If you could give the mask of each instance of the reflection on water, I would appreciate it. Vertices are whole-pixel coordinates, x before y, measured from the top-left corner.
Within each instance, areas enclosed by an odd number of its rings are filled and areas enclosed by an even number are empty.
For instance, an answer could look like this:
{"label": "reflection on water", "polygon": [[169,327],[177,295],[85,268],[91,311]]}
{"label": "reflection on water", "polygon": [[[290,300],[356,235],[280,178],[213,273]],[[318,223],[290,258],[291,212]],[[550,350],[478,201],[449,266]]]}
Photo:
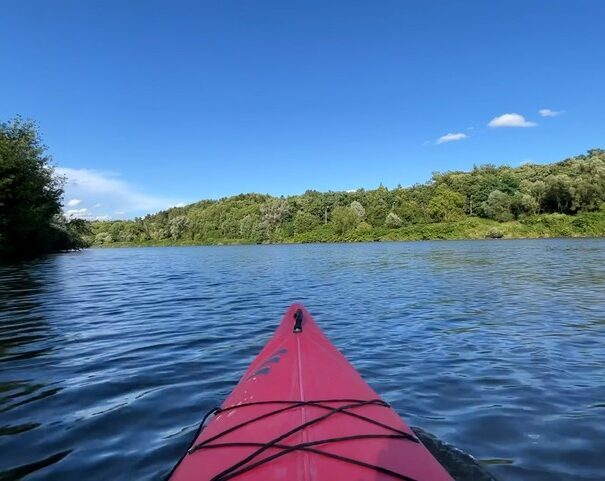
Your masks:
{"label": "reflection on water", "polygon": [[539,241],[439,242],[338,245],[271,246],[88,250],[0,268],[0,480],[160,479],[184,452],[203,413],[221,401],[268,338],[289,302],[304,301],[326,332],[378,392],[410,422],[484,461],[500,480],[600,480],[605,469],[605,294],[605,240],[547,240]]}
{"label": "reflection on water", "polygon": [[[45,363],[37,361],[52,352],[58,342],[47,321],[42,310],[41,301],[47,283],[53,280],[46,275],[54,273],[52,258],[46,261],[1,267],[0,274],[0,365],[2,372],[0,379],[0,440],[14,440],[13,436],[20,436],[28,432],[35,432],[42,424],[27,412],[32,403],[40,402],[60,392],[62,387],[49,385],[43,377],[34,375]],[[18,465],[19,453],[8,451],[9,448],[1,449],[9,455],[11,467],[0,472],[0,480],[21,479],[28,474],[60,461],[70,450],[49,454],[45,451],[37,454],[30,453],[24,465]]]}

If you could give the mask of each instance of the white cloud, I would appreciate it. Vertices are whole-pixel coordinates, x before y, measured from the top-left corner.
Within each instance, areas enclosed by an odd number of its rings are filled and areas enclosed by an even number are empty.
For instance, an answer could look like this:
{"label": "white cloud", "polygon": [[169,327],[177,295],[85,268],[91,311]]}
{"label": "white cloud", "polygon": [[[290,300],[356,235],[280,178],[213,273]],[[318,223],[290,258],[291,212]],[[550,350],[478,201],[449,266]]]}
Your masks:
{"label": "white cloud", "polygon": [[82,208],[78,209],[69,209],[65,211],[64,212],[67,217],[80,218],[86,219],[90,219],[94,216],[91,216],[90,210],[86,208]]}
{"label": "white cloud", "polygon": [[[65,215],[89,218],[104,218],[112,213],[119,212],[121,217],[134,217],[156,212],[167,208],[180,202],[180,200],[147,194],[115,174],[85,169],[59,168],[55,169],[56,174],[66,177],[65,191],[66,195],[71,201],[78,200],[78,204],[68,204],[69,208],[82,204],[94,207],[90,209],[70,209],[65,211]],[[99,210],[102,205],[103,209]]]}
{"label": "white cloud", "polygon": [[537,125],[535,122],[528,121],[522,115],[515,113],[507,113],[494,118],[489,122],[488,126],[493,128],[506,127],[533,127]]}
{"label": "white cloud", "polygon": [[70,209],[64,212],[69,215],[76,214],[84,214],[90,211],[86,208],[83,208],[79,209]]}
{"label": "white cloud", "polygon": [[71,209],[64,211],[65,216],[69,218],[78,218],[88,220],[110,220],[114,217],[107,215],[95,215],[87,208],[82,208],[80,209]]}
{"label": "white cloud", "polygon": [[557,111],[549,109],[545,108],[547,109],[541,109],[538,111],[541,116],[544,117],[554,117],[559,115],[563,113],[565,111]]}
{"label": "white cloud", "polygon": [[441,144],[449,142],[457,141],[462,140],[469,137],[467,135],[463,133],[446,133],[448,134],[442,136],[437,139],[435,143],[437,144]]}
{"label": "white cloud", "polygon": [[75,199],[75,198],[69,200],[66,205],[69,207],[74,207],[80,204],[81,202],[81,200],[79,199]]}

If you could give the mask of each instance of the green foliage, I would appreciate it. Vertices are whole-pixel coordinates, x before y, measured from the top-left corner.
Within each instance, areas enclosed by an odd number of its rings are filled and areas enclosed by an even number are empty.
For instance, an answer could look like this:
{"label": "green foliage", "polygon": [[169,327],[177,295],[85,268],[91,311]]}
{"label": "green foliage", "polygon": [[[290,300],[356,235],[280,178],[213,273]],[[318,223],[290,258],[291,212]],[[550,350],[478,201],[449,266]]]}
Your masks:
{"label": "green foliage", "polygon": [[499,190],[494,190],[489,195],[487,200],[483,204],[483,210],[486,217],[503,222],[512,220],[513,216],[511,209],[513,198],[512,196]]}
{"label": "green foliage", "polygon": [[102,246],[107,244],[111,244],[114,240],[112,236],[107,232],[98,232],[94,237],[93,245],[98,246]]}
{"label": "green foliage", "polygon": [[332,217],[332,223],[336,234],[340,235],[344,235],[349,231],[355,228],[360,223],[360,219],[357,213],[353,208],[349,207],[342,207],[338,206],[333,210]]}
{"label": "green foliage", "polygon": [[375,190],[364,192],[367,199],[367,206],[365,220],[374,227],[379,227],[383,225],[386,218],[391,209],[392,196],[388,189],[387,189],[381,185],[380,187]]}
{"label": "green foliage", "polygon": [[495,227],[491,227],[488,231],[486,235],[486,238],[497,239],[501,239],[504,235],[504,233],[499,229]]}
{"label": "green foliage", "polygon": [[33,122],[16,119],[0,124],[0,257],[26,257],[48,252],[80,248],[86,245],[82,237],[87,235],[87,224],[80,219],[66,220],[61,213],[61,203],[63,192],[63,180],[55,176],[51,164],[51,159],[46,153],[46,147],[42,144],[37,127]]}
{"label": "green foliage", "polygon": [[182,237],[186,229],[188,223],[188,219],[183,215],[179,215],[169,220],[169,229],[170,235],[173,240],[180,240]]}
{"label": "green foliage", "polygon": [[361,234],[367,234],[372,232],[372,226],[366,222],[362,221],[356,228],[356,231]]}
{"label": "green foliage", "polygon": [[308,212],[303,211],[299,211],[296,215],[294,221],[294,232],[297,234],[308,232],[314,229],[318,226],[320,222],[318,218],[312,214]]}
{"label": "green foliage", "polygon": [[359,219],[364,219],[366,214],[365,208],[363,207],[361,203],[356,200],[352,202],[351,201],[350,208],[358,215]]}
{"label": "green foliage", "polygon": [[464,217],[464,208],[465,200],[463,195],[443,185],[439,185],[435,189],[433,196],[429,202],[428,207],[429,213],[432,219],[437,222],[448,222],[458,220]]}
{"label": "green foliage", "polygon": [[396,214],[392,212],[390,212],[387,216],[385,220],[385,226],[389,228],[397,228],[401,227],[403,223],[402,222],[401,218]]}
{"label": "green foliage", "polygon": [[239,221],[239,229],[240,237],[247,239],[253,239],[254,234],[256,226],[260,223],[259,217],[252,214],[248,214]]}
{"label": "green foliage", "polygon": [[131,221],[94,222],[89,240],[97,245],[151,244],[190,244],[293,242],[313,242],[483,238],[499,233],[506,237],[545,237],[559,235],[605,235],[603,224],[605,213],[597,212],[605,202],[605,150],[594,149],[585,154],[554,164],[539,165],[529,164],[516,168],[488,165],[476,167],[470,172],[454,172],[436,173],[429,183],[390,190],[382,186],[372,190],[361,189],[351,192],[326,192],[308,191],[301,195],[278,198],[260,194],[245,194],[218,200],[206,200],[181,208],[174,208]]}
{"label": "green foliage", "polygon": [[518,191],[515,195],[511,197],[511,202],[510,209],[512,214],[516,219],[522,216],[527,215],[534,215],[538,213],[540,205],[536,198],[535,198],[529,194]]}
{"label": "green foliage", "polygon": [[282,198],[277,199],[272,199],[263,204],[260,208],[263,220],[262,221],[268,231],[275,231],[282,223],[286,218],[289,213],[288,210],[288,204],[286,200]]}
{"label": "green foliage", "polygon": [[561,213],[570,213],[572,206],[572,185],[571,180],[567,174],[558,174],[556,175],[551,175],[546,178],[546,190],[544,200],[546,207],[545,211],[553,211]]}

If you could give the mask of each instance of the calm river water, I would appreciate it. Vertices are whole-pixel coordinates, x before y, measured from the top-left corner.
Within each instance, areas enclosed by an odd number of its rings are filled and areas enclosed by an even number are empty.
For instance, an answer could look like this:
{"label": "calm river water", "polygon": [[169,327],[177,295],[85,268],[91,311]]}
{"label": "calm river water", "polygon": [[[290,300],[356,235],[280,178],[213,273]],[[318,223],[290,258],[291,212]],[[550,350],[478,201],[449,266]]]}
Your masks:
{"label": "calm river water", "polygon": [[602,480],[605,475],[605,240],[536,240],[532,241],[494,241],[111,249],[93,249],[78,253],[58,255],[25,264],[0,267],[0,479],[54,480],[161,479],[186,449],[204,412],[222,401],[270,335],[290,302],[303,301],[327,334],[381,396],[408,421],[490,464],[490,469],[500,480]]}

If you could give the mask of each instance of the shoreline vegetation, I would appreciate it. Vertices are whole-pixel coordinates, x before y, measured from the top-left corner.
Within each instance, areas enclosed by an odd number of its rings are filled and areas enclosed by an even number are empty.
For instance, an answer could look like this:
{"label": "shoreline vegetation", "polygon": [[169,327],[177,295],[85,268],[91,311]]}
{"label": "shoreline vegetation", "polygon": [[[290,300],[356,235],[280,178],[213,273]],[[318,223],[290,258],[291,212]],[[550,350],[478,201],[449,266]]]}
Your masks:
{"label": "shoreline vegetation", "polygon": [[516,221],[501,223],[487,221],[479,218],[460,222],[429,224],[421,224],[414,227],[395,229],[374,229],[364,233],[354,232],[346,236],[336,236],[331,232],[319,229],[306,235],[295,236],[277,241],[256,242],[243,239],[219,239],[209,242],[201,242],[194,240],[181,240],[177,241],[170,239],[129,242],[117,241],[100,245],[91,242],[90,247],[109,248],[138,247],[216,246],[226,246],[268,244],[302,244],[376,242],[405,242],[446,240],[504,240],[578,238],[596,238],[605,237],[605,211],[593,213],[588,216],[581,214],[573,217],[561,214],[545,214],[520,222]]}
{"label": "shoreline vegetation", "polygon": [[32,121],[25,121],[18,117],[7,122],[0,122],[0,260],[15,260],[34,257],[42,254],[80,249],[90,245],[83,235],[89,234],[89,223],[82,219],[65,217],[62,212],[62,200],[64,192],[64,179],[55,175],[47,149],[42,142],[37,125]]}
{"label": "shoreline vegetation", "polygon": [[264,194],[242,194],[217,200],[205,200],[182,207],[176,207],[131,220],[90,221],[63,215],[64,178],[56,176],[36,123],[18,118],[0,124],[0,259],[25,258],[43,254],[91,247],[305,243],[425,240],[574,237],[605,237],[605,150],[593,149],[583,154],[552,164],[525,164],[517,167],[486,165],[474,166],[472,170],[434,173],[428,182],[407,187],[364,189],[322,192],[310,190],[300,195],[276,197]]}
{"label": "shoreline vegetation", "polygon": [[605,150],[593,149],[584,154],[551,164],[526,164],[516,167],[488,165],[476,166],[470,171],[435,172],[429,182],[408,187],[365,189],[342,192],[319,192],[310,190],[301,195],[278,197],[260,194],[245,194],[214,200],[205,200],[182,207],[176,207],[134,220],[94,221],[90,223],[90,233],[84,237],[89,244],[99,247],[257,244],[393,241],[423,240],[499,239],[569,237],[605,237]]}

